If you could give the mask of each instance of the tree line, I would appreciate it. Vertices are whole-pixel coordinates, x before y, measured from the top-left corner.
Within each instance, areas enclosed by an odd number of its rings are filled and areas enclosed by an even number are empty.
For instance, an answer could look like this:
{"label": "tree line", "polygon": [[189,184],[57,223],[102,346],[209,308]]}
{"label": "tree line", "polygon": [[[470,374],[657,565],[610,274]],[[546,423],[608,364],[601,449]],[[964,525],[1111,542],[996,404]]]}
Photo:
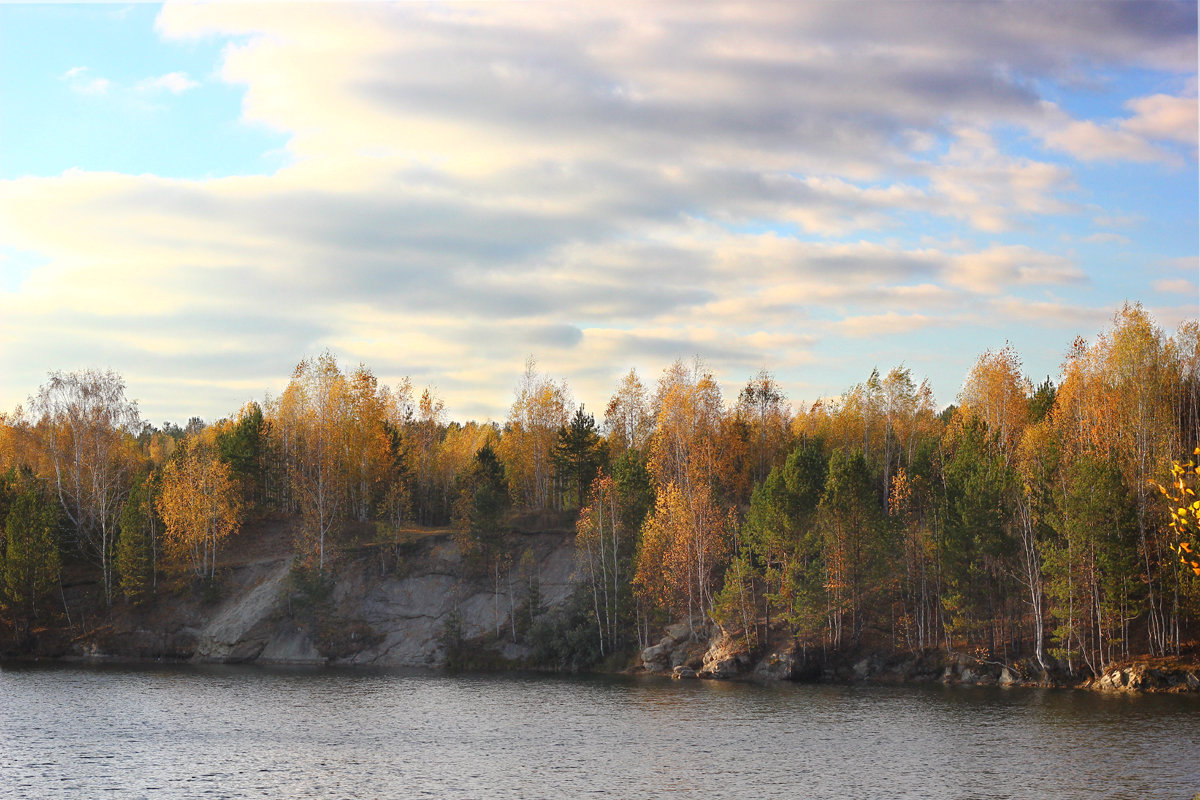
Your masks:
{"label": "tree line", "polygon": [[64,559],[92,564],[103,604],[152,600],[163,572],[213,579],[221,543],[247,516],[283,515],[300,520],[296,552],[302,567],[323,575],[336,560],[346,526],[371,524],[384,534],[414,527],[447,527],[511,603],[522,592],[530,628],[539,626],[536,577],[522,560],[513,520],[538,515],[552,525],[574,520],[578,595],[554,623],[569,630],[573,663],[592,661],[648,644],[665,622],[682,619],[698,630],[715,621],[752,651],[788,640],[814,656],[870,649],[968,651],[1008,663],[1020,658],[1082,674],[1133,654],[1177,654],[1194,642],[1200,590],[1194,554],[1194,451],[1200,444],[1200,327],[1193,319],[1168,336],[1138,304],[1127,304],[1099,336],[1070,345],[1058,376],[1033,384],[1011,346],[981,354],[952,405],[939,409],[931,388],[901,364],[840,394],[794,410],[770,372],[760,371],[727,403],[714,374],[701,361],[676,361],[649,385],[633,370],[619,380],[599,422],[564,384],[527,365],[504,423],[451,422],[434,389],[381,385],[365,365],[346,370],[328,353],[300,362],[282,393],[212,423],[147,425],[113,372],[53,373],[27,405],[0,419],[0,517],[3,521],[3,607],[16,630],[26,632],[52,607]]}

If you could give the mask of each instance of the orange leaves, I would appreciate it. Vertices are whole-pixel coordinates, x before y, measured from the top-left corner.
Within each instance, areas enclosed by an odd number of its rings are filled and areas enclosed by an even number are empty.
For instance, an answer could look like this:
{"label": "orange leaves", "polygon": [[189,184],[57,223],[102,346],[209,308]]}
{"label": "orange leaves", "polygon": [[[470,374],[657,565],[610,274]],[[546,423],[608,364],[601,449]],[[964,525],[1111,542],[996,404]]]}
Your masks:
{"label": "orange leaves", "polygon": [[908,515],[912,502],[912,485],[904,468],[900,466],[892,477],[889,495],[888,510],[889,516],[896,516],[902,518]]}

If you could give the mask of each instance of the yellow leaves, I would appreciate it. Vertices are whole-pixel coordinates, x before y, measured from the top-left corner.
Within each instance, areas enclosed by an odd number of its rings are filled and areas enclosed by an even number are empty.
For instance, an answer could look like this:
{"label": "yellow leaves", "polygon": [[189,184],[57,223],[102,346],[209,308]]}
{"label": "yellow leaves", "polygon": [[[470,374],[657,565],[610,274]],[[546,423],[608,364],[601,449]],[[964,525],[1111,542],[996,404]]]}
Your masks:
{"label": "yellow leaves", "polygon": [[228,464],[220,460],[198,437],[185,439],[183,456],[168,462],[163,471],[162,487],[157,506],[166,528],[165,537],[168,551],[174,556],[187,560],[198,575],[203,576],[214,571],[217,545],[238,527],[241,513],[238,489]]}
{"label": "yellow leaves", "polygon": [[964,417],[977,416],[985,422],[990,433],[997,436],[1006,458],[1014,451],[1028,422],[1029,405],[1028,400],[1033,388],[1023,375],[1021,359],[1010,343],[998,351],[989,350],[981,355],[969,374],[959,397]]}
{"label": "yellow leaves", "polygon": [[674,482],[688,486],[699,484],[717,472],[714,449],[723,412],[720,390],[711,372],[698,359],[689,367],[678,359],[661,377],[654,402],[657,422],[650,453],[650,470],[659,484],[664,485]]}
{"label": "yellow leaves", "polygon": [[500,443],[499,454],[505,466],[506,474],[515,497],[533,509],[548,508],[552,503],[553,450],[558,438],[558,431],[568,424],[573,405],[566,383],[556,382],[537,372],[535,362],[530,358],[511,407],[506,432]]}
{"label": "yellow leaves", "polygon": [[707,489],[695,490],[689,494],[672,482],[658,495],[655,508],[644,524],[635,580],[639,593],[655,602],[682,612],[694,604],[702,611],[707,598],[711,599],[718,567],[729,551],[733,520],[716,507]]}
{"label": "yellow leaves", "polygon": [[1195,491],[1189,483],[1194,480],[1195,470],[1192,462],[1188,462],[1189,470],[1185,470],[1178,462],[1172,462],[1171,473],[1176,476],[1173,493],[1160,484],[1150,481],[1168,501],[1169,527],[1176,533],[1177,541],[1168,546],[1179,556],[1179,563],[1188,568],[1196,575],[1200,576],[1200,561],[1192,557],[1194,552],[1192,542],[1184,538],[1188,531],[1200,526],[1200,500],[1188,501],[1188,497],[1195,497]]}

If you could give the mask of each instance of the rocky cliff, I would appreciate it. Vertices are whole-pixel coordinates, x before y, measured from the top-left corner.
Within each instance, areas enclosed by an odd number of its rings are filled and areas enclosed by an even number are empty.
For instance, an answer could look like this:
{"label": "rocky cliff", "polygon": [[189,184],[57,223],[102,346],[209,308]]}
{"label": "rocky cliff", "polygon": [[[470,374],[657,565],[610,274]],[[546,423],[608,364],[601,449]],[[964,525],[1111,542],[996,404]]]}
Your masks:
{"label": "rocky cliff", "polygon": [[[291,580],[292,556],[265,557],[229,568],[221,582],[219,600],[207,604],[186,598],[163,598],[152,607],[126,608],[115,614],[112,622],[75,641],[70,656],[187,659],[203,662],[293,664],[366,664],[384,666],[440,666],[446,657],[442,635],[451,624],[463,640],[480,640],[512,626],[512,615],[522,607],[533,584],[545,609],[563,603],[572,591],[573,538],[562,532],[516,534],[513,541],[518,554],[530,554],[497,573],[465,558],[449,534],[424,534],[406,543],[402,558],[369,546],[345,553],[332,570],[319,608],[297,609],[297,594]],[[516,661],[528,656],[526,649],[494,635],[496,656]]]}

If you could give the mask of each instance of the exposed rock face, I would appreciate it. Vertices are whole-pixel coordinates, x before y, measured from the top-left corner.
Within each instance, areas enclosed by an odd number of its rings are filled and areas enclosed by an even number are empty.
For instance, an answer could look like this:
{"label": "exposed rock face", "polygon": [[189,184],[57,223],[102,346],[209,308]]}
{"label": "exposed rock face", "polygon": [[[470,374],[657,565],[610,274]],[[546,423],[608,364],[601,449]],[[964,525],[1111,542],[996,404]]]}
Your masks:
{"label": "exposed rock face", "polygon": [[[121,629],[107,632],[102,640],[88,641],[78,653],[90,657],[117,656],[189,658],[202,662],[300,664],[344,663],[389,666],[440,666],[445,656],[440,639],[448,621],[454,616],[465,640],[510,626],[510,616],[523,600],[524,581],[501,572],[498,594],[494,574],[464,576],[466,569],[456,544],[445,534],[431,534],[420,539],[404,562],[404,571],[382,574],[380,562],[368,554],[350,555],[335,567],[332,601],[334,619],[347,621],[334,654],[289,612],[285,598],[286,582],[292,566],[290,557],[268,558],[233,569],[223,588],[226,597],[214,608],[178,600],[165,603],[154,618],[147,610],[131,614]],[[543,607],[560,605],[572,592],[573,538],[564,532],[520,535],[518,545],[532,553]],[[527,647],[507,643],[498,655],[513,661],[529,656]],[[356,638],[358,629],[374,635]]]}
{"label": "exposed rock face", "polygon": [[669,637],[665,637],[657,644],[642,650],[643,669],[652,672],[661,672],[665,671],[670,660],[674,643]]}
{"label": "exposed rock face", "polygon": [[[240,576],[248,585],[221,604],[213,615],[200,631],[199,639],[194,656],[197,661],[233,663],[255,661],[278,634],[287,635],[287,631],[276,631],[271,618],[276,615],[283,586],[290,568],[290,562],[281,561],[266,565],[254,565],[246,569],[251,575]],[[277,645],[272,652],[279,652],[281,648]]]}
{"label": "exposed rock face", "polygon": [[[440,638],[451,615],[456,615],[464,638],[469,639],[504,629],[510,624],[510,614],[521,601],[508,598],[509,584],[507,576],[501,575],[500,595],[495,592],[494,576],[483,575],[472,579],[462,578],[464,566],[456,545],[444,539],[434,543],[416,560],[417,566],[409,574],[380,578],[373,564],[362,562],[345,571],[340,577],[334,598],[339,608],[362,619],[384,637],[380,643],[344,659],[345,663],[397,666],[438,666],[445,657]],[[543,605],[554,606],[563,603],[572,591],[573,539],[562,534],[537,534],[523,537],[523,545],[533,551]],[[506,647],[505,657],[512,658],[528,654],[523,648]],[[520,591],[519,580],[513,591]]]}

